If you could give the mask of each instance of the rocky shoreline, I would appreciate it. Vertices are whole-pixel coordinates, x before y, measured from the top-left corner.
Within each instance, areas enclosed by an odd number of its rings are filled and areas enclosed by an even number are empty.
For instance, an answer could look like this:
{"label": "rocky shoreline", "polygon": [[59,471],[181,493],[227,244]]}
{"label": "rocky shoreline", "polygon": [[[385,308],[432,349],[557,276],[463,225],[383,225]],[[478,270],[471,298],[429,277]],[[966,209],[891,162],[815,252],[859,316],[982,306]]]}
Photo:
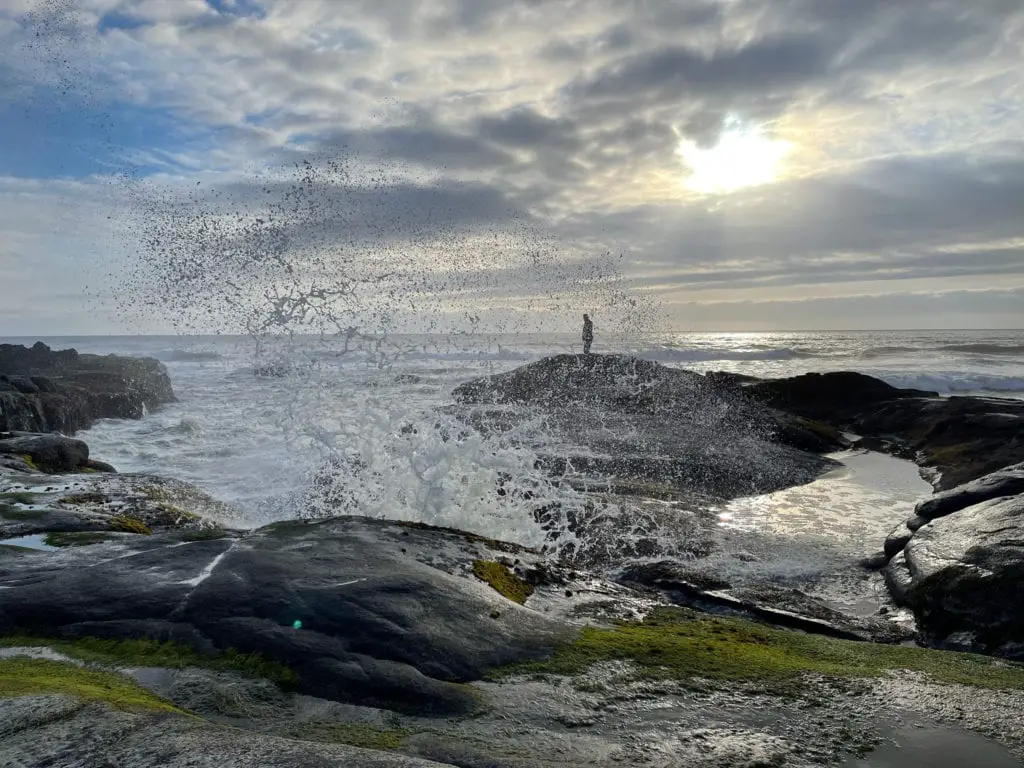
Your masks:
{"label": "rocky shoreline", "polygon": [[[622,356],[552,357],[457,389],[452,412],[479,430],[505,430],[538,414],[578,452],[541,458],[548,471],[597,500],[608,498],[728,499],[809,482],[837,466],[826,454],[856,443],[916,459],[943,491],[919,504],[916,517],[886,541],[887,577],[895,597],[916,613],[920,643],[989,656],[909,646],[887,623],[855,620],[793,591],[747,593],[699,580],[676,560],[636,565],[612,579],[592,569],[597,554],[579,551],[557,562],[540,552],[454,530],[356,517],[287,522],[244,531],[234,510],[190,486],[164,478],[117,473],[90,458],[84,441],[33,433],[7,411],[0,447],[0,547],[0,765],[572,766],[577,765],[869,765],[888,740],[925,732],[946,764],[1018,765],[1024,753],[1016,715],[1024,704],[1024,666],[994,658],[1024,659],[1024,551],[1024,471],[1019,414],[1013,404],[895,389],[858,374],[827,374],[772,382],[693,374]],[[159,367],[146,363],[147,384],[107,388],[95,402],[169,402]],[[69,404],[80,382],[63,361],[50,369]],[[20,391],[2,402],[39,414],[44,395]],[[110,415],[73,406],[54,420]]]}
{"label": "rocky shoreline", "polygon": [[102,418],[141,418],[147,410],[175,400],[166,366],[154,359],[80,354],[74,349],[53,351],[41,341],[30,347],[0,343],[0,432],[58,432],[71,435]]}

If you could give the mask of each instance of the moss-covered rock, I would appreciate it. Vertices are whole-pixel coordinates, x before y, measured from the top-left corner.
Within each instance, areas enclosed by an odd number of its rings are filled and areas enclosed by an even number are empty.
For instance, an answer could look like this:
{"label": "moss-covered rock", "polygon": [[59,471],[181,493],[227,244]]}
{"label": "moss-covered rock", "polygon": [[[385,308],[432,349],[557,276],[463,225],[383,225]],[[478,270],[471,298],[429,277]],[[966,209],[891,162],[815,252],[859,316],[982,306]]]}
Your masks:
{"label": "moss-covered rock", "polygon": [[130,515],[118,515],[109,520],[109,530],[144,535],[150,535],[154,532],[147,524],[137,517]]}
{"label": "moss-covered rock", "polygon": [[87,546],[105,542],[117,537],[108,532],[104,531],[85,531],[83,532],[52,532],[45,535],[44,543],[49,546],[61,548]]}
{"label": "moss-covered rock", "polygon": [[368,749],[383,750],[396,750],[401,748],[413,731],[401,729],[384,729],[361,723],[313,723],[302,723],[288,730],[286,736],[309,741],[344,744]]}
{"label": "moss-covered rock", "polygon": [[176,707],[151,693],[123,675],[108,671],[83,667],[73,663],[20,656],[0,659],[0,698],[47,694],[69,695],[92,701],[98,701],[118,709],[136,709],[178,712]]}
{"label": "moss-covered rock", "polygon": [[627,661],[634,663],[639,677],[664,678],[682,681],[709,680],[750,682],[782,692],[790,690],[807,673],[839,678],[875,678],[891,670],[905,670],[923,673],[934,682],[963,684],[982,688],[1024,690],[1024,666],[1001,663],[982,656],[842,640],[772,628],[739,619],[713,618],[684,609],[659,608],[643,622],[623,622],[609,628],[586,627],[574,642],[558,649],[548,661],[508,667],[494,674],[499,677],[515,673],[579,674],[598,662]]}
{"label": "moss-covered rock", "polygon": [[534,591],[532,585],[517,576],[506,567],[500,563],[492,561],[474,560],[472,569],[475,576],[488,584],[496,591],[508,599],[520,604],[524,604],[526,600]]}
{"label": "moss-covered rock", "polygon": [[172,642],[162,642],[146,639],[119,640],[90,637],[68,638],[47,638],[18,634],[0,635],[0,647],[15,648],[49,648],[80,661],[123,666],[139,666],[178,669],[189,667],[235,671],[252,677],[269,680],[284,688],[294,687],[298,682],[298,675],[288,667],[255,653],[240,653],[230,648],[223,653],[215,655],[201,654],[188,646]]}

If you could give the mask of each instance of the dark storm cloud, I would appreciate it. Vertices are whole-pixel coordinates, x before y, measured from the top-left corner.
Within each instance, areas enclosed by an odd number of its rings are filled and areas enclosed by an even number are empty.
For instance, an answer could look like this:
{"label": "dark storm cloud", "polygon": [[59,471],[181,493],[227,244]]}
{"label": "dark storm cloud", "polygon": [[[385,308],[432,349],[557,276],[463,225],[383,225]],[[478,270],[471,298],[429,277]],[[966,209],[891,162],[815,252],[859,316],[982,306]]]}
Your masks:
{"label": "dark storm cloud", "polygon": [[[205,197],[175,204],[182,215],[199,217],[238,213],[244,221],[260,218],[274,221],[275,234],[297,244],[312,241],[332,241],[339,247],[365,240],[380,242],[422,239],[426,245],[433,238],[490,229],[528,217],[497,189],[482,184],[451,182],[422,184],[392,180],[366,183],[345,183],[344,176],[340,175],[333,180],[256,182],[225,185]],[[313,170],[314,177],[325,175]]]}
{"label": "dark storm cloud", "polygon": [[308,149],[289,153],[298,158],[315,160],[319,157],[332,157],[340,153],[349,154],[364,153],[368,156],[378,155],[382,157],[406,161],[419,166],[456,169],[483,169],[500,167],[513,161],[507,152],[480,137],[421,122],[417,125],[374,129],[338,131],[318,137],[313,144],[312,155]]}
{"label": "dark storm cloud", "polygon": [[641,53],[603,67],[595,73],[570,84],[567,90],[570,95],[582,99],[626,98],[633,99],[649,94],[678,99],[724,93],[734,96],[769,93],[778,87],[788,90],[822,76],[828,69],[830,54],[821,41],[809,36],[792,35],[760,40],[746,46],[705,55],[687,46],[669,46]]}
{"label": "dark storm cloud", "polygon": [[543,116],[529,108],[520,108],[493,116],[487,116],[478,120],[477,129],[481,135],[501,144],[514,147],[535,149],[556,148],[566,150],[572,149],[578,145],[578,141],[574,134],[575,129],[569,121],[553,119]]}

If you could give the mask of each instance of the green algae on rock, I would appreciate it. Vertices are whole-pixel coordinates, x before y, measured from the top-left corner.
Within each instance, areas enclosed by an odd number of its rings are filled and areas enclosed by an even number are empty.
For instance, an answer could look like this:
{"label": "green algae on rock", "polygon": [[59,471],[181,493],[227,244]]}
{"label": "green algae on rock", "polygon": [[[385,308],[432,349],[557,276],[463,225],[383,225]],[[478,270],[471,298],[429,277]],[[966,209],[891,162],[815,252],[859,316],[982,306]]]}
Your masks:
{"label": "green algae on rock", "polygon": [[108,671],[84,667],[68,662],[19,656],[0,659],[0,698],[7,698],[34,695],[68,695],[92,701],[99,701],[117,709],[139,709],[172,712],[182,712],[178,708],[151,693],[123,675]]}
{"label": "green algae on rock", "polygon": [[840,678],[870,678],[901,670],[922,673],[934,683],[954,683],[995,690],[1006,689],[1024,690],[1024,667],[975,655],[837,639],[774,628],[738,619],[710,617],[687,609],[659,608],[641,622],[622,622],[607,628],[586,626],[574,642],[556,649],[550,660],[510,666],[492,673],[494,679],[516,674],[578,675],[599,662],[628,661],[637,665],[637,677],[681,680],[709,680],[756,683],[785,694],[805,673]]}
{"label": "green algae on rock", "polygon": [[526,599],[533,594],[533,587],[527,582],[517,576],[506,567],[500,563],[492,561],[474,560],[472,569],[475,576],[488,584],[496,591],[508,599],[520,604],[525,604]]}
{"label": "green algae on rock", "polygon": [[61,548],[87,546],[113,540],[117,538],[108,531],[85,531],[83,532],[53,532],[45,534],[44,543],[49,546]]}
{"label": "green algae on rock", "polygon": [[128,533],[133,533],[143,535],[152,535],[153,531],[147,524],[137,517],[130,515],[119,515],[110,519],[109,524],[110,530]]}
{"label": "green algae on rock", "polygon": [[235,671],[251,677],[269,680],[285,690],[298,684],[298,675],[290,668],[256,653],[241,653],[231,648],[218,655],[202,654],[190,647],[179,643],[140,639],[117,640],[92,637],[64,638],[49,638],[18,634],[0,636],[0,648],[48,648],[77,660],[94,663],[179,669],[190,667]]}
{"label": "green algae on rock", "polygon": [[405,740],[414,732],[403,729],[384,729],[364,723],[321,723],[311,722],[298,725],[288,730],[285,735],[302,740],[329,743],[335,743],[376,750],[396,750],[401,748]]}

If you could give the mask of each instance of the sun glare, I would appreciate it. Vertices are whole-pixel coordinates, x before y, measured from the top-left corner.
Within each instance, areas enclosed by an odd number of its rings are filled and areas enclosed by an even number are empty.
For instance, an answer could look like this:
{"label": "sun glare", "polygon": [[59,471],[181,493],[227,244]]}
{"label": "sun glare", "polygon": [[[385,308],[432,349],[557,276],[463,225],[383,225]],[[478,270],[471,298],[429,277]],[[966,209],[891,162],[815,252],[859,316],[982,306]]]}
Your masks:
{"label": "sun glare", "polygon": [[690,172],[685,182],[690,189],[702,193],[727,193],[743,188],[771,183],[779,178],[784,158],[792,151],[792,143],[783,140],[768,138],[758,129],[730,127],[721,136],[717,144],[709,148],[702,148],[690,139],[681,138],[677,151]]}

